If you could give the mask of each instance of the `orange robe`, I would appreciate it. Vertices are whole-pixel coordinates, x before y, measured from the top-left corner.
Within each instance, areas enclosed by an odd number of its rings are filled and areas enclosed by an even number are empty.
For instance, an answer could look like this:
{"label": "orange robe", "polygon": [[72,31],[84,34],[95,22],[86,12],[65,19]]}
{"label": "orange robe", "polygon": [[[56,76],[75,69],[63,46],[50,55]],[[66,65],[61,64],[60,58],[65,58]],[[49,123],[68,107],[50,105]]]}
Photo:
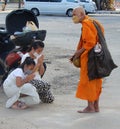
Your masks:
{"label": "orange robe", "polygon": [[[102,87],[102,79],[96,79],[89,81],[88,74],[87,66],[88,58],[88,53],[90,50],[90,49],[94,47],[98,40],[97,31],[94,25],[91,21],[87,15],[84,20],[83,20],[81,24],[82,24],[82,31],[80,40],[78,44],[77,50],[81,49],[82,47],[86,49],[82,54],[80,58],[81,62],[80,77],[80,81],[78,83],[78,87],[76,93],[76,97],[82,99],[93,102],[94,101],[98,99],[100,95]],[[103,32],[103,28],[99,23],[98,23],[101,27]]]}

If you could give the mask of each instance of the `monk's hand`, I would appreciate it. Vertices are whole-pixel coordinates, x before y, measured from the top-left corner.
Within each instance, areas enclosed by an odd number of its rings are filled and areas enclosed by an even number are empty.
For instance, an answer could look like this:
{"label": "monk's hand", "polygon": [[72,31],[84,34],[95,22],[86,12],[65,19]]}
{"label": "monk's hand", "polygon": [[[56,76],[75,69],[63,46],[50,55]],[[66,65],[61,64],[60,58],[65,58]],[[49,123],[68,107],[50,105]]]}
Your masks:
{"label": "monk's hand", "polygon": [[77,58],[81,56],[81,55],[85,50],[86,49],[82,48],[81,49],[76,51],[74,55],[76,59]]}
{"label": "monk's hand", "polygon": [[75,55],[74,55],[69,58],[69,59],[72,64],[73,60],[73,59]]}
{"label": "monk's hand", "polygon": [[73,60],[79,57],[78,54],[75,53],[74,55],[69,58],[71,59],[69,59],[72,64]]}
{"label": "monk's hand", "polygon": [[75,52],[74,57],[75,58],[76,58],[80,57],[81,53],[79,49],[78,51]]}

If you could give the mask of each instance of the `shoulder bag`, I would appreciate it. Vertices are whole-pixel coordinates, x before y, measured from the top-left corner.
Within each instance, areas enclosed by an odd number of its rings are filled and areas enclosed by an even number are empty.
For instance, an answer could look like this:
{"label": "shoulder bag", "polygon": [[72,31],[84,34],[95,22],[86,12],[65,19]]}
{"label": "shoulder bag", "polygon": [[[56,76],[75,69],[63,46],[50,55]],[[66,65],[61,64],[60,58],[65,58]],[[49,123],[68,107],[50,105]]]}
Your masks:
{"label": "shoulder bag", "polygon": [[93,23],[97,30],[99,41],[100,42],[96,44],[96,46],[91,49],[88,54],[88,74],[89,80],[91,80],[105,77],[109,76],[113,69],[116,68],[117,68],[117,66],[114,62],[108,49],[105,38],[99,25],[94,21],[93,22]]}

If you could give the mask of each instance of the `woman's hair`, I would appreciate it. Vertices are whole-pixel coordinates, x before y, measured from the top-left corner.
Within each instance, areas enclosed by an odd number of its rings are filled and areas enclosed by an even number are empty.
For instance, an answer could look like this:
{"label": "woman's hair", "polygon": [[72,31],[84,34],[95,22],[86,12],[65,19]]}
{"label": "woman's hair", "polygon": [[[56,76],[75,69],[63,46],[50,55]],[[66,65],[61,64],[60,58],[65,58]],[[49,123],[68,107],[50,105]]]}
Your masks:
{"label": "woman's hair", "polygon": [[29,50],[27,51],[31,51],[33,47],[34,51],[35,50],[39,48],[44,48],[44,43],[40,40],[35,40],[31,45]]}
{"label": "woman's hair", "polygon": [[31,57],[27,57],[24,62],[20,65],[20,68],[24,69],[24,66],[26,65],[30,66],[28,65],[34,65],[35,67],[35,62]]}

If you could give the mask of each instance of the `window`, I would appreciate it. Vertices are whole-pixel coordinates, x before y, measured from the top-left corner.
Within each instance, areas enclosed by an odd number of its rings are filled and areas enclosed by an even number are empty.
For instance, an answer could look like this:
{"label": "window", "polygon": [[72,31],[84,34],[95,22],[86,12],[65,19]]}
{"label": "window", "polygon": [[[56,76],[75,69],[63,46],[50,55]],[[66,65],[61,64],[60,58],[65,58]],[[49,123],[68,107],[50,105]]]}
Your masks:
{"label": "window", "polygon": [[87,2],[88,3],[90,1],[84,0],[80,0],[80,2]]}
{"label": "window", "polygon": [[74,2],[74,3],[79,1],[75,0],[66,0],[69,2]]}
{"label": "window", "polygon": [[49,0],[27,0],[25,1],[37,2],[49,2]]}
{"label": "window", "polygon": [[39,0],[39,2],[49,2],[49,0]]}
{"label": "window", "polygon": [[50,2],[61,2],[63,0],[50,0]]}

